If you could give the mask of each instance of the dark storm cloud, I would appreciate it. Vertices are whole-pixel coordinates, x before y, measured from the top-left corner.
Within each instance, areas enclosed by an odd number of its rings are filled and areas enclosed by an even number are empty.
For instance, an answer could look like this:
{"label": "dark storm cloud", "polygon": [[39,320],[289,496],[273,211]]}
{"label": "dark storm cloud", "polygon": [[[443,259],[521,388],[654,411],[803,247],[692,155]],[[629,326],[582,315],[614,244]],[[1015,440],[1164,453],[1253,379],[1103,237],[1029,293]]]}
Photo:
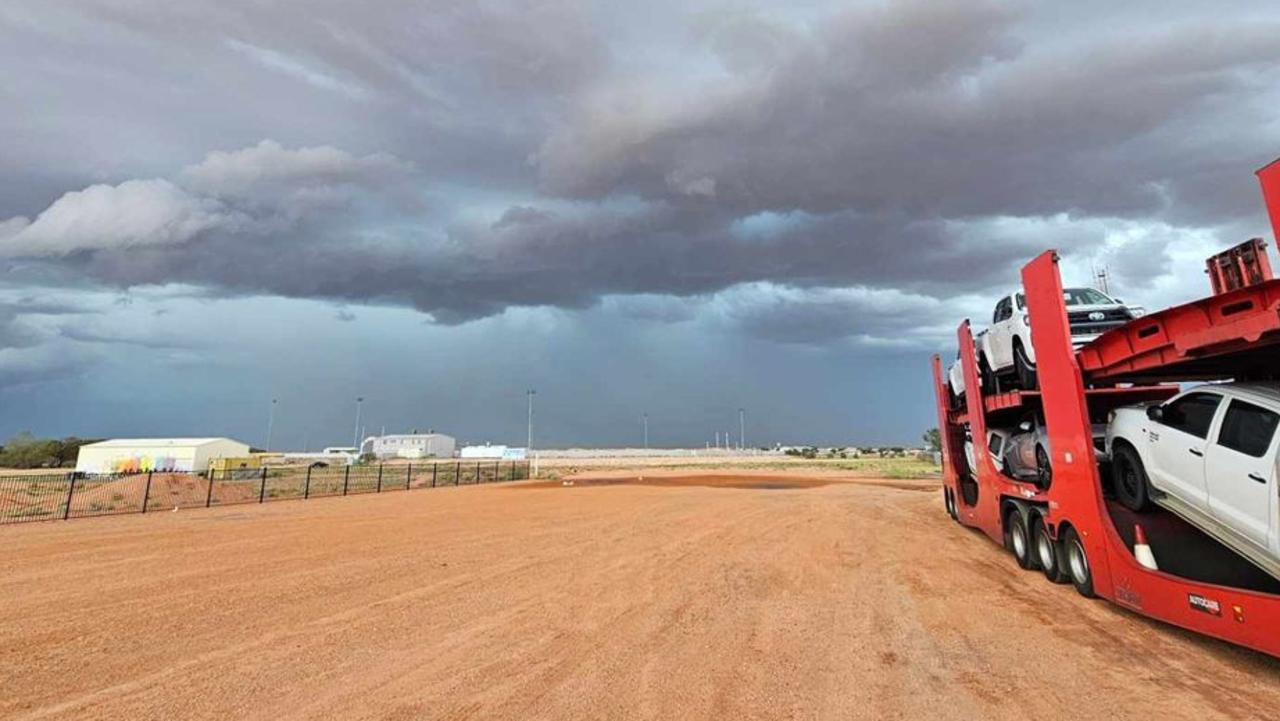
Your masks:
{"label": "dark storm cloud", "polygon": [[[1117,224],[1208,227],[1260,218],[1250,173],[1280,142],[1268,115],[1278,94],[1269,80],[1280,64],[1277,14],[1127,15],[1113,26],[1086,12],[1075,32],[1055,32],[1035,4],[1006,2],[810,4],[791,9],[700,9],[658,2],[646,11],[578,2],[328,2],[182,4],[63,2],[0,10],[0,75],[20,114],[0,123],[17,140],[0,150],[4,174],[48,177],[49,164],[97,181],[69,188],[38,209],[0,218],[0,259],[71,283],[89,279],[115,288],[179,282],[223,294],[266,294],[412,306],[447,324],[488,316],[513,306],[589,307],[607,296],[701,297],[741,286],[764,295],[736,310],[742,329],[768,337],[805,340],[886,332],[878,323],[839,321],[840,314],[878,314],[885,323],[923,323],[956,296],[1016,282],[1016,266],[1046,246],[1086,255],[1104,251]],[[862,300],[823,295],[838,286],[924,298],[918,307],[865,309]],[[783,313],[763,284],[811,292]],[[1113,254],[1127,268],[1136,249]]]}

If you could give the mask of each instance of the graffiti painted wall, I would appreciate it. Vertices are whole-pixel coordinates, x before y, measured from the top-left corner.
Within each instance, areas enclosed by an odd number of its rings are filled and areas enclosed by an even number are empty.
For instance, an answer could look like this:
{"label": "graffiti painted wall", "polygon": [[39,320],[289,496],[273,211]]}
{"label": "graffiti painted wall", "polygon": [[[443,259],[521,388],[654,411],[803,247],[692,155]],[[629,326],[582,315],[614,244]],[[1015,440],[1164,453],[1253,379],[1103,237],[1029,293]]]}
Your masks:
{"label": "graffiti painted wall", "polygon": [[147,472],[188,472],[192,470],[190,460],[185,458],[185,463],[170,456],[159,456],[142,455],[119,458],[112,461],[108,472],[121,474]]}

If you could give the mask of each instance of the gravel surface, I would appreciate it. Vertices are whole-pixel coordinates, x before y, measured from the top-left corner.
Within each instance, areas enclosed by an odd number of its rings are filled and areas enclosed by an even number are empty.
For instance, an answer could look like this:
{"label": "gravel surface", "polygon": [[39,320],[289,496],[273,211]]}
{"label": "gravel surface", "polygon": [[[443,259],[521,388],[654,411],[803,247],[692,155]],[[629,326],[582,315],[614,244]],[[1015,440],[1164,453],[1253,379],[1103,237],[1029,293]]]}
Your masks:
{"label": "gravel surface", "polygon": [[660,474],[459,488],[2,527],[0,566],[0,718],[207,719],[754,719],[1192,719],[1273,718],[1280,705],[1280,662],[1154,623],[1021,571],[1003,550],[946,519],[936,482],[767,474],[677,476]]}

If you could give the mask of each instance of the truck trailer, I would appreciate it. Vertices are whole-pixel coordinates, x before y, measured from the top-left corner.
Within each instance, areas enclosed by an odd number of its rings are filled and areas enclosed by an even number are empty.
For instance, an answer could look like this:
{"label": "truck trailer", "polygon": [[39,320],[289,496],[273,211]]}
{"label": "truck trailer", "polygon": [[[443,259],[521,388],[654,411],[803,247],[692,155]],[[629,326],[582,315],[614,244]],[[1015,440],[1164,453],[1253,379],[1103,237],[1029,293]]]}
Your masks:
{"label": "truck trailer", "polygon": [[[1102,599],[1149,618],[1280,657],[1280,581],[1172,513],[1133,514],[1112,498],[1100,469],[1093,428],[1118,407],[1163,401],[1179,393],[1179,383],[1218,380],[1275,380],[1280,377],[1280,281],[1273,277],[1264,242],[1256,238],[1207,260],[1212,295],[1133,320],[1078,348],[1073,345],[1056,250],[1048,250],[1028,263],[1021,272],[1035,354],[1037,389],[1001,392],[982,385],[969,321],[962,322],[956,332],[966,393],[959,407],[954,407],[940,356],[933,357],[932,370],[943,449],[943,506],[949,517],[961,525],[978,530],[1011,552],[1019,568],[1040,572],[1052,583],[1071,584],[1085,597]],[[973,469],[964,456],[965,437],[987,438],[987,430],[1029,413],[1039,413],[1046,424],[1053,472],[1047,488],[1003,475],[988,453],[973,453]],[[1258,171],[1274,232],[1280,239],[1280,164],[1280,160]]]}

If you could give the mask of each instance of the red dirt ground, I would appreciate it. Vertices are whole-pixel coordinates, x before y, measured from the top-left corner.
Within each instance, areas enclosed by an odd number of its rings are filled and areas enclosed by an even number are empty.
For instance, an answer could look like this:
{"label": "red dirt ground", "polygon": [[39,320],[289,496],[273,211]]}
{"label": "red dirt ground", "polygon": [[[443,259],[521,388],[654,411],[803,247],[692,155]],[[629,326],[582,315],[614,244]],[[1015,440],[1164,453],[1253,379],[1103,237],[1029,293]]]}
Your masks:
{"label": "red dirt ground", "polygon": [[565,719],[569,718],[674,719],[1186,719],[1273,718],[1280,705],[1280,662],[1157,624],[1019,570],[1002,549],[946,520],[936,483],[762,474],[675,477],[646,473],[643,483],[602,476],[574,481],[455,488],[0,527],[5,552],[0,558],[0,717],[24,719]]}

